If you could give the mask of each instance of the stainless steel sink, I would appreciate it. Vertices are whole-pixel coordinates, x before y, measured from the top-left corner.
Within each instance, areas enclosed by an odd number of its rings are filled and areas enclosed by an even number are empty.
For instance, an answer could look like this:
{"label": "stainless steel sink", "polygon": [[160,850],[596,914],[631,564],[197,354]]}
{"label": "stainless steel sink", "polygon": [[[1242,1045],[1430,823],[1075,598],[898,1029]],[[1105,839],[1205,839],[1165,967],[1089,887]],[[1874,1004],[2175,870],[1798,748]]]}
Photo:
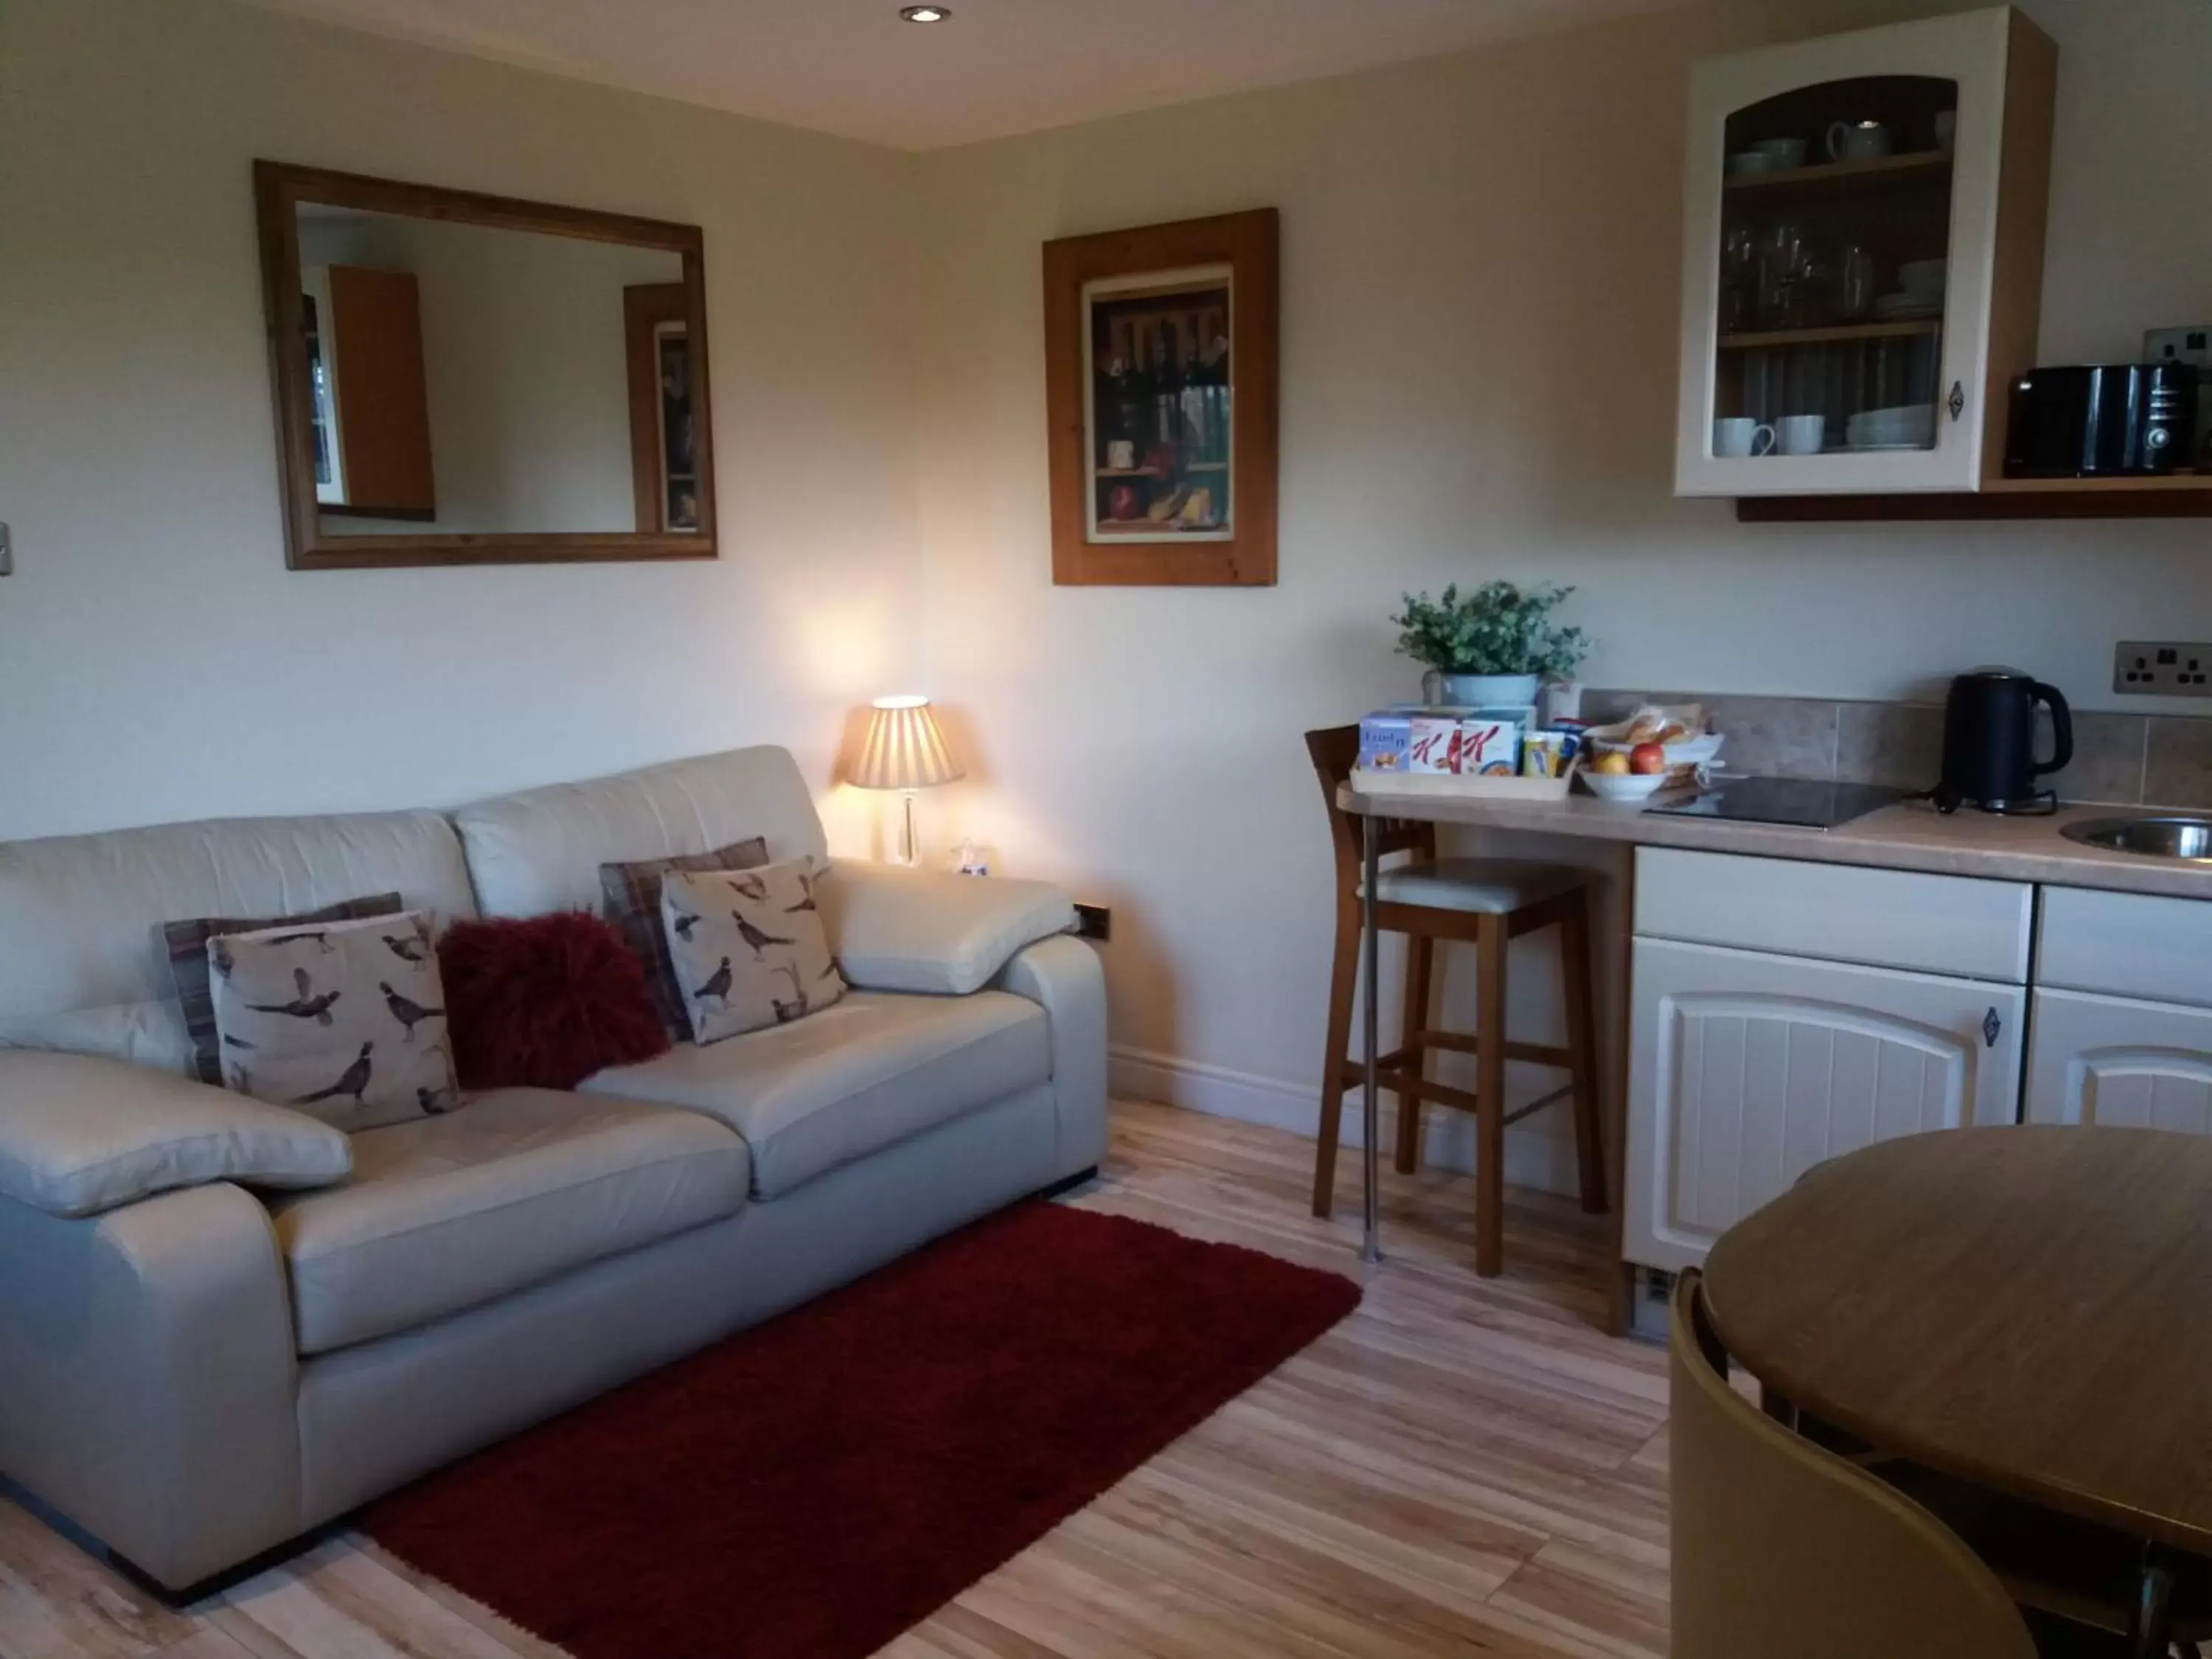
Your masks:
{"label": "stainless steel sink", "polygon": [[2212,863],[2212,818],[2177,815],[2079,820],[2064,825],[2060,831],[2065,837],[2085,845],[2144,856],[2201,863]]}

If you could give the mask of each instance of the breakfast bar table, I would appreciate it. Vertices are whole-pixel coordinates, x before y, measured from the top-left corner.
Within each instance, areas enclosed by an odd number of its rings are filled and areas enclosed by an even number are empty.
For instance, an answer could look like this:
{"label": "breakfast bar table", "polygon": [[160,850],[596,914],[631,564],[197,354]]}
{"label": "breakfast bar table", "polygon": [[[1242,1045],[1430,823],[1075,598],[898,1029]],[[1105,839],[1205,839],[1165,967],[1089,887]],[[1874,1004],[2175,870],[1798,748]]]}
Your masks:
{"label": "breakfast bar table", "polygon": [[1704,1289],[1716,1332],[1732,1358],[1791,1405],[1875,1447],[1962,1480],[2195,1556],[2212,1552],[2212,1138],[2167,1130],[2023,1124],[1920,1133],[1878,1143],[1813,1168],[1787,1192],[1723,1234],[1707,1258]]}

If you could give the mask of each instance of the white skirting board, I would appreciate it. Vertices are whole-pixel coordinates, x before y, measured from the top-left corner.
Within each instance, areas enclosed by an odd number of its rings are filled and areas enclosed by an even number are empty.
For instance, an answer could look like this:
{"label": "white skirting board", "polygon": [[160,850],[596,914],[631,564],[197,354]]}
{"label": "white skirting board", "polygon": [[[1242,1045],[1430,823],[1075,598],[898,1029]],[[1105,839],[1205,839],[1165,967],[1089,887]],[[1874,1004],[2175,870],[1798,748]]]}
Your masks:
{"label": "white skirting board", "polygon": [[[1283,1129],[1310,1138],[1317,1133],[1318,1093],[1309,1087],[1200,1061],[1116,1045],[1109,1048],[1109,1086],[1115,1095],[1164,1103],[1214,1115]],[[1571,1122],[1571,1102],[1565,1099],[1507,1131],[1505,1174],[1508,1182],[1572,1196],[1579,1191]],[[1431,1104],[1424,1115],[1424,1163],[1428,1165],[1471,1172],[1474,1160],[1474,1124],[1464,1113]],[[1515,1106],[1547,1093],[1564,1079],[1550,1068],[1508,1064],[1508,1097]],[[1360,1095],[1355,1088],[1345,1097],[1340,1145],[1355,1148],[1363,1145]],[[1381,1108],[1386,1155],[1394,1144],[1395,1096]],[[1340,1180],[1350,1175],[1340,1164]]]}

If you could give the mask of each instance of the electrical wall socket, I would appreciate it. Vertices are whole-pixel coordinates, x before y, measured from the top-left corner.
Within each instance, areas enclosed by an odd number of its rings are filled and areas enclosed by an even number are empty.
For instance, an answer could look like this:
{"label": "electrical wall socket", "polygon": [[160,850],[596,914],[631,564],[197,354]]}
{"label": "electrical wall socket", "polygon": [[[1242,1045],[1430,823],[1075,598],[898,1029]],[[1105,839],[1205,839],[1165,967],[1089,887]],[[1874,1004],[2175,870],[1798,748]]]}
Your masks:
{"label": "electrical wall socket", "polygon": [[2116,644],[2112,689],[2121,694],[2212,698],[2212,642],[2120,641]]}
{"label": "electrical wall socket", "polygon": [[1079,902],[1074,905],[1077,919],[1076,935],[1103,942],[1109,941],[1111,937],[1111,910],[1105,906]]}
{"label": "electrical wall socket", "polygon": [[2212,324],[2190,326],[2148,330],[2145,336],[2145,352],[2147,361],[2178,360],[2191,362],[2202,370],[2212,370]]}

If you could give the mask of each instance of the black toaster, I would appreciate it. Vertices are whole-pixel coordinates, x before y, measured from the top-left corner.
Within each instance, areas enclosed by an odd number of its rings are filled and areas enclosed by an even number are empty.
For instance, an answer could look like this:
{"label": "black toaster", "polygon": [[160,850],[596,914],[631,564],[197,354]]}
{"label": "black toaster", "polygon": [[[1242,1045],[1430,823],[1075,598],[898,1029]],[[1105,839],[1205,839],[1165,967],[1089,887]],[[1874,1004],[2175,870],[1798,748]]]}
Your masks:
{"label": "black toaster", "polygon": [[2038,368],[2013,382],[2004,470],[2008,477],[2038,477],[2156,475],[2191,465],[2199,389],[2199,371],[2190,362],[2165,362]]}

